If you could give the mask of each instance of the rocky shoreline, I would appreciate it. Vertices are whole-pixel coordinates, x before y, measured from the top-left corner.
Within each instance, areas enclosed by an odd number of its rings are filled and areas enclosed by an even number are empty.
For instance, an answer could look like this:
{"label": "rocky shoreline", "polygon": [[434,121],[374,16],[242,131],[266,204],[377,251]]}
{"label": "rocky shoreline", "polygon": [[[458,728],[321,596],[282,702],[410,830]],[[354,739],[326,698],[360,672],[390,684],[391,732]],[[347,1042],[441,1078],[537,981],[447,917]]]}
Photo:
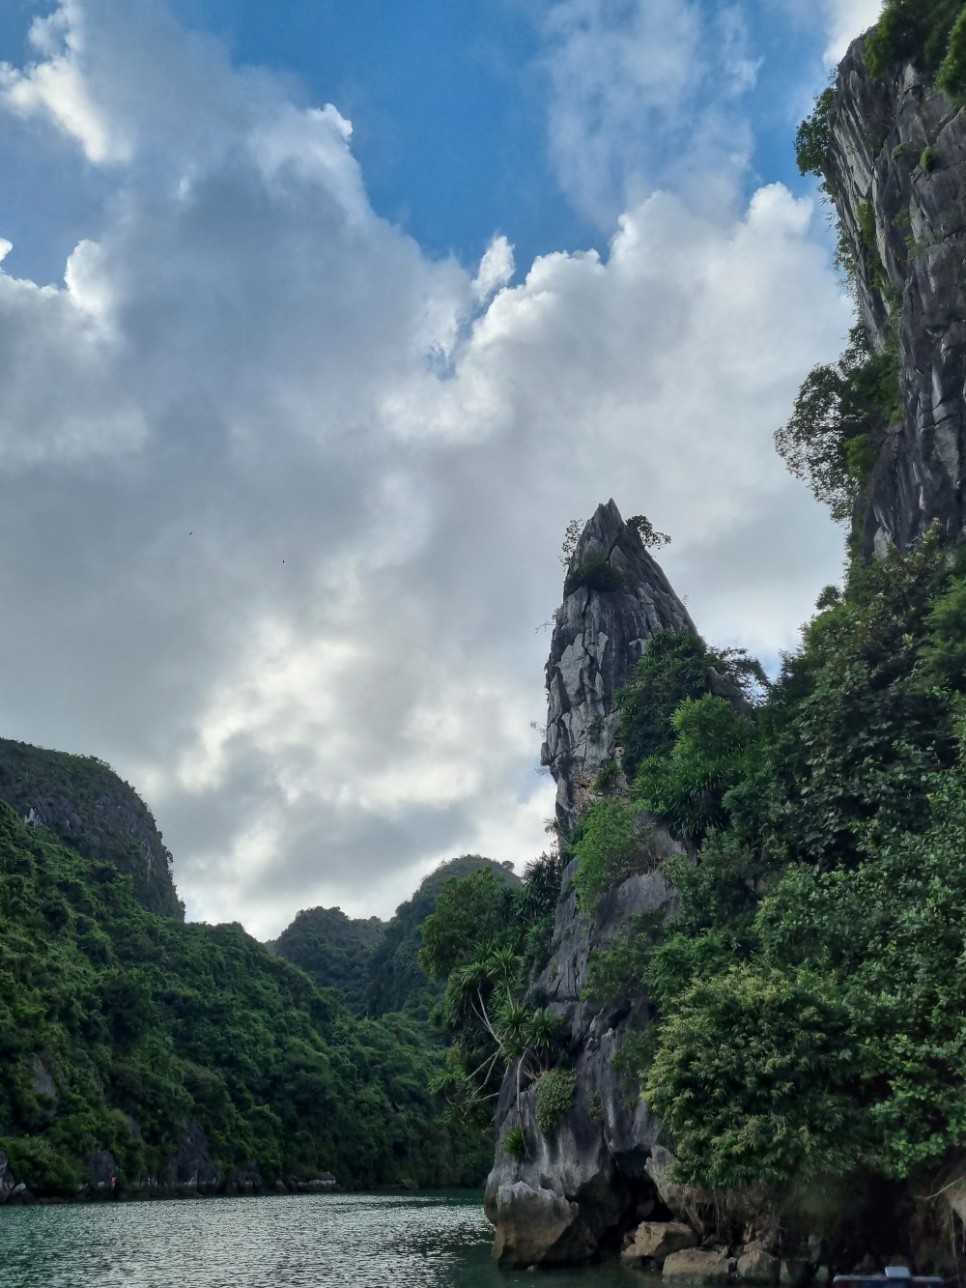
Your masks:
{"label": "rocky shoreline", "polygon": [[[107,1150],[96,1151],[88,1166],[88,1179],[73,1196],[37,1196],[24,1183],[16,1179],[6,1154],[0,1149],[0,1206],[49,1205],[119,1200],[124,1201],[245,1195],[294,1195],[326,1193],[341,1189],[334,1175],[326,1172],[308,1180],[281,1177],[268,1182],[254,1166],[236,1169],[230,1176],[224,1177],[208,1164],[201,1165],[188,1176],[176,1170],[166,1178],[144,1176],[132,1181],[120,1178],[114,1156]],[[398,1189],[417,1188],[413,1181],[401,1180]]]}

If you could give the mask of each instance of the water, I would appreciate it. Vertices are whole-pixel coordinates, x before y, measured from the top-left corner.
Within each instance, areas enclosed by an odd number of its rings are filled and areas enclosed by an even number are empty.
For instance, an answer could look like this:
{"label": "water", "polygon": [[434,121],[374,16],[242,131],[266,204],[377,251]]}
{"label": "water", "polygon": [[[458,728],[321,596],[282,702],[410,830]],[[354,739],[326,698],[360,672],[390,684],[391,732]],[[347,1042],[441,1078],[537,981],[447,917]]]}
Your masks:
{"label": "water", "polygon": [[0,1284],[5,1288],[251,1288],[327,1288],[341,1284],[360,1288],[535,1288],[653,1288],[642,1275],[613,1264],[541,1274],[499,1271],[489,1257],[492,1230],[482,1214],[479,1195],[454,1192],[429,1192],[400,1195],[330,1195],[282,1196],[14,1208],[0,1207]]}

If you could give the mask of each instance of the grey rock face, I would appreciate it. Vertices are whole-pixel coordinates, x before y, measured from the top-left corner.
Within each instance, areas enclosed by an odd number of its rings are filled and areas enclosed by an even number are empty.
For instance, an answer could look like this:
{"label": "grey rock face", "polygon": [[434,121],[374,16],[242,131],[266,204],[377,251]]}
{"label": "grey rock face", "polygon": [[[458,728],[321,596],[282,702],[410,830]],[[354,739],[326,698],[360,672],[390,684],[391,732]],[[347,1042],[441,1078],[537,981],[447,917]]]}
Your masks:
{"label": "grey rock face", "polygon": [[107,765],[93,757],[77,756],[0,738],[0,801],[12,806],[29,825],[48,828],[65,845],[91,860],[108,862],[133,879],[135,897],[151,911],[184,919],[184,910],[177,896],[171,874],[171,858],[148,808],[135,791]]}
{"label": "grey rock face", "polygon": [[177,1153],[171,1162],[166,1183],[173,1190],[215,1192],[219,1186],[220,1174],[211,1161],[209,1146],[204,1132],[194,1120],[189,1118],[186,1122]]}
{"label": "grey rock face", "polygon": [[966,503],[963,496],[966,352],[966,118],[909,63],[897,69],[887,82],[871,80],[864,66],[864,40],[858,40],[840,64],[831,119],[831,150],[826,172],[827,184],[857,264],[856,283],[861,313],[876,347],[883,350],[894,333],[899,349],[902,418],[889,429],[878,453],[862,524],[863,552],[880,554],[892,543],[904,550],[936,521],[949,541],[959,541],[966,525]]}
{"label": "grey rock face", "polygon": [[14,1176],[10,1168],[8,1159],[5,1153],[0,1149],[0,1204],[6,1202],[13,1192],[17,1184]]}
{"label": "grey rock face", "polygon": [[569,565],[568,580],[590,561],[601,561],[608,571],[597,580],[611,585],[607,590],[579,584],[566,596],[556,616],[547,666],[548,724],[540,761],[550,769],[557,784],[556,813],[559,822],[568,827],[587,802],[599,768],[614,758],[618,717],[612,706],[615,693],[628,678],[652,635],[665,630],[695,629],[690,616],[655,560],[648,553],[635,529],[625,524],[613,500],[600,506],[585,527]]}
{"label": "grey rock face", "polygon": [[87,1170],[87,1184],[90,1192],[101,1195],[108,1195],[113,1193],[117,1184],[118,1176],[118,1165],[114,1156],[109,1150],[99,1149],[94,1151],[88,1163]]}
{"label": "grey rock face", "polygon": [[[556,910],[554,952],[536,987],[560,1018],[576,1076],[574,1098],[568,1117],[548,1138],[539,1129],[536,1118],[537,1084],[523,1085],[519,1093],[513,1072],[504,1081],[496,1115],[497,1140],[516,1124],[523,1128],[528,1154],[523,1160],[508,1159],[499,1151],[486,1187],[486,1209],[497,1230],[495,1253],[505,1264],[573,1262],[589,1259],[643,1199],[656,1197],[656,1190],[646,1171],[647,1159],[660,1134],[660,1125],[614,1062],[630,1026],[645,1026],[650,1014],[646,994],[605,1004],[582,997],[591,953],[604,950],[636,914],[647,910],[673,911],[675,893],[660,871],[633,875],[606,896],[592,924],[579,916],[571,887]],[[528,1235],[525,1251],[515,1231],[523,1220],[513,1207],[525,1192],[528,1211],[538,1203],[554,1216],[538,1223],[543,1233]]]}
{"label": "grey rock face", "polygon": [[[651,1015],[646,994],[604,1002],[586,997],[590,956],[605,950],[638,914],[649,911],[673,912],[675,892],[658,867],[632,875],[606,895],[592,919],[580,914],[572,885],[573,867],[565,871],[562,895],[556,911],[552,956],[533,989],[559,1017],[575,1079],[574,1101],[565,1120],[546,1138],[536,1121],[537,1084],[517,1086],[515,1070],[504,1081],[496,1115],[497,1141],[512,1127],[522,1127],[527,1151],[523,1161],[505,1157],[499,1149],[486,1189],[486,1209],[497,1230],[495,1253],[504,1264],[577,1262],[592,1257],[602,1243],[648,1214],[668,1215],[645,1168],[661,1128],[615,1061],[630,1028],[645,1026]],[[558,611],[547,670],[549,713],[543,759],[557,780],[557,819],[567,827],[593,797],[593,784],[600,766],[616,758],[617,715],[612,708],[615,691],[626,681],[654,632],[694,628],[690,616],[633,528],[624,523],[613,501],[600,506],[585,528],[572,559],[568,579],[593,559],[598,586],[576,586]],[[659,859],[681,848],[665,831],[656,829],[655,842]]]}
{"label": "grey rock face", "polygon": [[672,1253],[663,1263],[663,1274],[666,1278],[699,1283],[727,1283],[731,1277],[732,1266],[727,1248],[721,1246],[709,1248],[691,1248]]}

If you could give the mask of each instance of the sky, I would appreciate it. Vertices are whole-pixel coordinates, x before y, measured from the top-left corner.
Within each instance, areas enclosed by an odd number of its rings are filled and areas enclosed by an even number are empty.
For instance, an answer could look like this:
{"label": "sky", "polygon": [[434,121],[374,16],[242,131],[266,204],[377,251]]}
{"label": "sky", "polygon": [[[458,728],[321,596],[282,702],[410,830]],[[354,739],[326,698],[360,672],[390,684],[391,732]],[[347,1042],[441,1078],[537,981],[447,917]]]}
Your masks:
{"label": "sky", "polygon": [[545,848],[554,787],[538,766],[550,619],[561,598],[565,525],[610,498],[673,537],[660,561],[709,643],[746,646],[772,666],[794,644],[822,586],[841,577],[843,535],[784,468],[771,444],[807,371],[842,351],[852,307],[834,268],[826,207],[794,169],[793,132],[851,39],[877,19],[878,0],[355,0],[61,0],[4,0],[0,27],[0,735],[105,759],[148,800],[175,860],[175,881],[192,920],[239,920],[260,939],[276,935],[301,907],[339,905],[352,916],[388,915],[441,860],[469,851],[522,865]]}

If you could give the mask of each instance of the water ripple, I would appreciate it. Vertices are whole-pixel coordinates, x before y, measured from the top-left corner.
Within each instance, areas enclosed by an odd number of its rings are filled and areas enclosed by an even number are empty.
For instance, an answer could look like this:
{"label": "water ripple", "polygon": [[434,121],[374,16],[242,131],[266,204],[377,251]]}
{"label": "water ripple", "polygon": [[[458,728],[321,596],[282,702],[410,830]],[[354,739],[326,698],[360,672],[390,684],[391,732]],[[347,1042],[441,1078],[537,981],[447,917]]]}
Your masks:
{"label": "water ripple", "polygon": [[[533,1275],[501,1274],[488,1257],[492,1230],[483,1216],[478,1195],[433,1192],[423,1194],[278,1196],[0,1209],[0,1279],[4,1288],[237,1288],[241,1285],[301,1288],[508,1288],[515,1284],[533,1284]],[[612,1268],[553,1275],[553,1288],[643,1285],[643,1279]]]}

